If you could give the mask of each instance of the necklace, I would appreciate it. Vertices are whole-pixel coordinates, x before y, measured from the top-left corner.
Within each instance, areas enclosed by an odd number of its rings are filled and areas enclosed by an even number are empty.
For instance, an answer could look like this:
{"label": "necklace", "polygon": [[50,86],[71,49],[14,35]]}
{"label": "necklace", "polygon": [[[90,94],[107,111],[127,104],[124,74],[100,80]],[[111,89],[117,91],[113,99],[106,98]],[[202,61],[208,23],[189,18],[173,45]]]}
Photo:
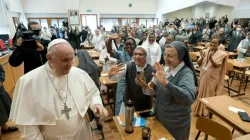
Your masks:
{"label": "necklace", "polygon": [[50,80],[56,91],[57,92],[59,97],[63,103],[64,109],[62,110],[61,111],[62,114],[65,114],[67,119],[69,119],[69,113],[71,110],[71,108],[68,108],[66,103],[67,99],[67,92],[69,91],[68,84],[68,74],[67,77],[67,89],[65,101],[63,99],[60,95],[60,94],[55,85],[52,79],[49,74],[47,69],[45,65],[45,69]]}

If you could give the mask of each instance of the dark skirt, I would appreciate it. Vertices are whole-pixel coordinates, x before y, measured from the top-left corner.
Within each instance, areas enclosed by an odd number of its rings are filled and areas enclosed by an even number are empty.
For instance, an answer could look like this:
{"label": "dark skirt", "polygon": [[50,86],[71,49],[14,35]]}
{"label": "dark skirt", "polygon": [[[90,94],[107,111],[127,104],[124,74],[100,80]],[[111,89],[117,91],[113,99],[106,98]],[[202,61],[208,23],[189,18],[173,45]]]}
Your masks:
{"label": "dark skirt", "polygon": [[74,50],[77,48],[76,41],[69,41],[70,44]]}
{"label": "dark skirt", "polygon": [[190,130],[190,123],[187,124],[187,125],[177,128],[170,128],[165,126],[172,136],[177,140],[189,140]]}
{"label": "dark skirt", "polygon": [[0,126],[5,124],[8,120],[10,112],[11,106],[11,99],[7,92],[1,92],[0,95]]}

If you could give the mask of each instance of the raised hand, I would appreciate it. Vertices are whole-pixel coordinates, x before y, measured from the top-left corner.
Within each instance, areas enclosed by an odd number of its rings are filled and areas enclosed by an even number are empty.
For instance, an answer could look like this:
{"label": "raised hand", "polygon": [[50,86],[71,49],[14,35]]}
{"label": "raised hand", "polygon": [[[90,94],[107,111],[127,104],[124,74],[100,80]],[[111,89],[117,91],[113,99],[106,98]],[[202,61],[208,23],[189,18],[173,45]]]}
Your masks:
{"label": "raised hand", "polygon": [[120,73],[121,70],[123,70],[122,67],[123,69],[124,65],[113,65],[110,69],[108,73],[110,76],[116,75]]}
{"label": "raised hand", "polygon": [[165,86],[169,83],[168,82],[166,78],[164,67],[157,62],[154,64],[154,67],[156,71],[156,73],[152,73],[152,74],[161,85]]}
{"label": "raised hand", "polygon": [[39,51],[43,51],[44,50],[44,46],[39,42],[36,40],[37,48],[36,50]]}
{"label": "raised hand", "polygon": [[17,41],[17,45],[18,47],[21,46],[22,42],[22,37],[19,37]]}

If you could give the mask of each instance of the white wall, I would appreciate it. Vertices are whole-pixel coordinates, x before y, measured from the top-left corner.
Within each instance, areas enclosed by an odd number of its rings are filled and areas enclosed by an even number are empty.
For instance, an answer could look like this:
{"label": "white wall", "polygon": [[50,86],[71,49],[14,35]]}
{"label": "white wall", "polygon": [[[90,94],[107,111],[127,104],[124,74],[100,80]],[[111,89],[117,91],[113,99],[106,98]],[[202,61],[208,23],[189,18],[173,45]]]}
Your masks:
{"label": "white wall", "polygon": [[[68,8],[69,9],[79,9],[81,13],[85,13],[87,9],[91,9],[93,13],[106,14],[155,14],[156,12],[156,0],[43,0],[41,3],[41,0],[21,0],[23,1],[24,11],[26,13],[67,13]],[[128,3],[132,3],[132,8],[128,7]]]}
{"label": "white wall", "polygon": [[194,5],[195,5],[197,0],[188,0],[188,2],[181,0],[157,0],[157,11],[156,16],[159,20],[160,21],[164,21],[165,19],[164,14],[179,10],[185,8],[190,7]]}
{"label": "white wall", "polygon": [[27,18],[45,18],[46,16],[46,18],[50,17],[57,18],[63,18],[67,17],[67,13],[28,13],[26,14],[25,14]]}
{"label": "white wall", "polygon": [[[13,17],[19,17],[19,13],[15,12],[12,11],[9,0],[0,0],[0,20],[1,18],[0,23],[0,34],[9,34],[9,35],[11,39],[14,35],[16,30],[15,31],[15,26],[13,20],[12,16]],[[19,0],[16,0],[16,3],[14,4],[18,4]]]}
{"label": "white wall", "polygon": [[229,6],[225,6],[221,5],[218,7],[217,15],[215,16],[219,18],[226,15],[227,15],[227,16],[229,20],[228,24],[229,23],[232,21],[233,21],[233,16],[232,15],[233,11],[233,7]]}
{"label": "white wall", "polygon": [[[23,8],[25,13],[66,13],[67,11],[66,4],[67,0],[36,0],[22,0],[22,2]],[[70,1],[72,0],[68,0]]]}
{"label": "white wall", "polygon": [[10,10],[12,13],[12,17],[19,17],[20,22],[23,22],[26,26],[27,24],[27,19],[25,15],[23,7],[22,0],[8,0],[9,2]]}
{"label": "white wall", "polygon": [[[100,23],[99,19],[103,16],[104,17],[110,17],[114,16],[119,17],[123,17],[125,14],[125,17],[139,17],[137,16],[144,17],[151,17],[149,18],[155,17],[156,11],[156,0],[41,0],[27,0],[22,0],[23,7],[26,14],[27,18],[44,17],[67,17],[67,14],[68,10],[79,10],[80,15],[81,14],[97,14],[98,22],[99,25]],[[132,7],[130,8],[128,3],[132,3]],[[88,9],[92,10],[92,12],[87,12]]]}
{"label": "white wall", "polygon": [[217,5],[218,4],[208,3],[199,3],[194,6],[186,8],[172,12],[163,15],[164,20],[166,18],[171,21],[175,19],[175,17],[180,19],[182,18],[186,19],[187,18],[198,18],[202,17],[204,18],[206,13],[210,13],[210,17],[212,17],[216,16],[216,18],[220,18],[223,16],[227,15],[230,22],[232,19],[232,13],[233,7],[229,6]]}
{"label": "white wall", "polygon": [[12,12],[22,13],[23,12],[23,8],[22,5],[21,0],[7,0],[9,1],[10,9]]}
{"label": "white wall", "polygon": [[[186,1],[182,0],[157,0],[157,10],[156,17],[160,19],[160,21],[161,21],[165,20],[163,15],[167,13],[168,13],[179,10],[185,8],[190,7],[202,2],[212,2],[216,4],[231,6],[237,6],[239,4],[239,0],[190,0]],[[204,12],[199,14],[205,16]],[[216,9],[210,11],[214,11],[212,13],[216,12]]]}
{"label": "white wall", "polygon": [[193,17],[194,16],[196,18],[202,17],[204,18],[206,14],[207,13],[211,14],[209,16],[210,18],[216,16],[218,18],[216,15],[217,13],[218,5],[214,3],[206,2],[205,3],[201,3],[197,4],[193,7],[194,13]]}
{"label": "white wall", "polygon": [[8,23],[7,16],[4,3],[6,3],[2,0],[0,0],[0,20],[1,18],[0,23],[0,34],[10,34]]}
{"label": "white wall", "polygon": [[250,13],[249,15],[250,11],[250,0],[243,0],[245,1],[241,1],[240,4],[233,9],[232,17],[235,18],[250,18]]}
{"label": "white wall", "polygon": [[168,13],[164,15],[164,18],[166,18],[170,21],[172,21],[176,18],[180,19],[182,18],[186,19],[187,18],[191,19],[189,18],[193,17],[193,8],[191,7],[187,7],[189,8],[184,8],[184,9]]}
{"label": "white wall", "polygon": [[[103,14],[155,14],[156,12],[156,0],[80,0],[80,7],[79,7],[81,12],[86,12],[87,9],[92,9],[92,12]],[[132,5],[131,9],[128,5],[129,5],[130,2]]]}

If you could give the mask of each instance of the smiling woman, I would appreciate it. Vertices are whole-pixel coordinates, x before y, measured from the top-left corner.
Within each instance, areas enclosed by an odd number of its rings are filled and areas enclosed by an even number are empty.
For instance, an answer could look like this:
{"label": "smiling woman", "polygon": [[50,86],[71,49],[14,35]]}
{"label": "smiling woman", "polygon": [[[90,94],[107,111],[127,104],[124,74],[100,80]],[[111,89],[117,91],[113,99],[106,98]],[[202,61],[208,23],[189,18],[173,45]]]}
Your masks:
{"label": "smiling woman", "polygon": [[148,37],[146,41],[142,46],[147,52],[148,54],[147,59],[147,63],[152,65],[152,67],[155,63],[156,62],[160,62],[161,58],[161,49],[159,45],[156,41],[156,35],[153,33],[149,33]]}
{"label": "smiling woman", "polygon": [[121,106],[120,114],[123,114],[125,110],[124,107],[124,102],[127,102],[128,100],[132,100],[134,104],[135,108],[135,111],[140,111],[150,109],[152,108],[152,97],[143,93],[143,89],[139,83],[136,81],[141,80],[136,78],[136,76],[137,72],[142,71],[144,72],[144,76],[142,79],[147,82],[151,81],[152,77],[152,72],[155,72],[154,68],[150,65],[146,63],[146,60],[147,54],[145,49],[141,47],[137,47],[134,52],[133,54],[134,62],[130,62],[125,65],[125,70],[120,71],[120,68],[116,65],[112,67],[109,71],[109,75],[112,81],[113,80],[119,80],[123,78],[127,79],[126,80],[126,86],[125,93],[123,99],[123,103]]}
{"label": "smiling woman", "polygon": [[[211,42],[210,43],[210,48],[203,51],[201,51],[201,55],[198,61],[198,62],[200,69],[200,75],[199,90],[198,99],[208,97],[217,96],[223,94],[224,78],[226,71],[226,64],[228,57],[226,53],[218,48],[220,43],[220,38],[218,37],[213,37]],[[207,116],[208,114],[207,110],[206,110],[204,105],[198,100],[194,112],[195,115],[200,116]]]}
{"label": "smiling woman", "polygon": [[[189,57],[188,52],[184,43],[178,41],[174,41],[166,48],[166,52],[165,59],[166,66],[165,68],[157,62],[154,66],[157,72],[153,74],[154,78],[144,87],[144,94],[151,95],[156,95],[156,102],[155,107],[154,113],[155,111],[156,116],[168,131],[172,134],[175,139],[180,140],[188,140],[189,138],[190,124],[191,118],[190,114],[191,110],[191,106],[195,99],[196,95],[195,90],[195,86],[197,86],[197,80],[194,73],[194,69]],[[146,81],[142,82],[141,81],[141,85],[145,85]]]}

